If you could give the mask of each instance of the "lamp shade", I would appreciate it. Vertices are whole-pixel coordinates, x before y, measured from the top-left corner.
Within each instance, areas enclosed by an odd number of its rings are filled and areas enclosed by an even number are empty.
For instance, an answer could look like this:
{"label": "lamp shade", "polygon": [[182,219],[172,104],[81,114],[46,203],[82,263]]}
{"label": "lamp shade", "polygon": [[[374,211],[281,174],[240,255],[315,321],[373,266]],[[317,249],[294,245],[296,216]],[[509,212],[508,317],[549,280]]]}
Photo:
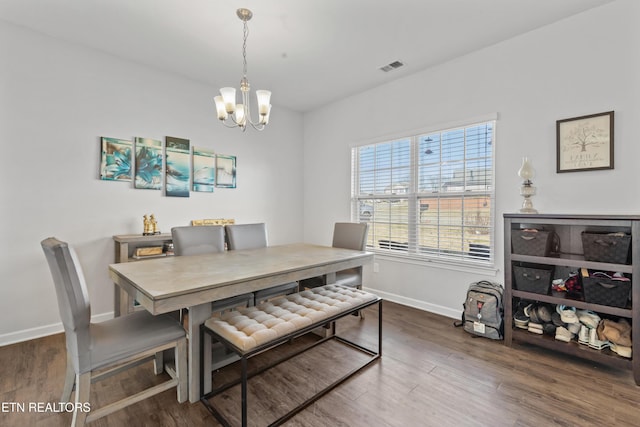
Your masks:
{"label": "lamp shade", "polygon": [[523,157],[522,165],[518,172],[518,174],[522,179],[527,180],[531,180],[535,175],[535,171],[528,157]]}
{"label": "lamp shade", "polygon": [[235,111],[236,101],[236,89],[232,87],[222,87],[220,91],[225,107],[227,113],[232,115]]}
{"label": "lamp shade", "polygon": [[246,118],[245,114],[244,105],[242,104],[237,104],[235,112],[235,121],[238,125],[243,126],[246,124]]}
{"label": "lamp shade", "polygon": [[257,90],[256,93],[258,105],[258,111],[261,116],[268,114],[269,107],[270,103],[271,92],[267,90]]}
{"label": "lamp shade", "polygon": [[218,96],[214,97],[215,107],[216,105],[217,116],[219,120],[226,120],[228,115],[225,108],[224,102],[222,96],[218,95]]}

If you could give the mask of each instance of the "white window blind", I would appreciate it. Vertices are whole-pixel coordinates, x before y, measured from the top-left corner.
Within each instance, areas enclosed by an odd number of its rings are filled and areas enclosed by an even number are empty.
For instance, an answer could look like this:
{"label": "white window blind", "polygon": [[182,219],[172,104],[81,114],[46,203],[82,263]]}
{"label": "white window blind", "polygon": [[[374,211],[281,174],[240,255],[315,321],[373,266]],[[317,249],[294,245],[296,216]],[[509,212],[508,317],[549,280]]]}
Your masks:
{"label": "white window blind", "polygon": [[493,264],[493,225],[494,185],[493,151],[495,120],[462,127],[432,132],[384,142],[352,148],[352,220],[370,223],[367,248],[386,253],[414,258],[439,258]]}

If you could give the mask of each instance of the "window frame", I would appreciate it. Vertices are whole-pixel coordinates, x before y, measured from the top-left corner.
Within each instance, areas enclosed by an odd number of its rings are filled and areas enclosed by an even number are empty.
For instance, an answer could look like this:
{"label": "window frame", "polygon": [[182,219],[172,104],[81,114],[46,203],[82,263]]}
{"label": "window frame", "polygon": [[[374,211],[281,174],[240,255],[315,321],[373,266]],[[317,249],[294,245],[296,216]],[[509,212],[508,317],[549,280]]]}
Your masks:
{"label": "window frame", "polygon": [[[408,241],[405,250],[395,250],[390,246],[382,249],[379,244],[368,242],[367,249],[379,255],[411,263],[435,265],[455,269],[487,269],[495,271],[496,253],[496,225],[495,214],[496,198],[495,161],[496,155],[497,113],[481,117],[453,123],[439,125],[408,132],[402,135],[394,135],[358,143],[351,146],[351,220],[357,222],[363,221],[376,223],[374,218],[362,218],[360,211],[361,203],[369,200],[373,202],[380,201],[407,200],[407,208],[406,221]],[[443,134],[461,129],[466,136],[466,129],[491,124],[491,138],[490,169],[489,185],[483,190],[467,190],[463,187],[460,191],[442,192],[430,192],[419,189],[420,153],[420,138],[430,134]],[[487,228],[489,236],[489,253],[486,259],[484,253],[459,251],[451,255],[439,243],[433,254],[421,248],[417,241],[421,215],[420,200],[433,199],[437,201],[454,198],[463,202],[472,200],[475,196],[487,198],[489,205],[488,222]],[[361,175],[359,157],[359,150],[366,146],[377,146],[404,140],[409,140],[411,156],[409,188],[407,194],[359,194]],[[465,223],[464,209],[460,216],[459,230],[474,226]],[[444,172],[440,169],[438,176],[441,185]],[[470,161],[465,151],[461,162]],[[441,166],[443,162],[441,157],[437,164]],[[441,227],[442,220],[435,225]],[[386,220],[377,224],[387,224]],[[388,224],[393,223],[390,217]],[[465,181],[467,172],[465,167]]]}

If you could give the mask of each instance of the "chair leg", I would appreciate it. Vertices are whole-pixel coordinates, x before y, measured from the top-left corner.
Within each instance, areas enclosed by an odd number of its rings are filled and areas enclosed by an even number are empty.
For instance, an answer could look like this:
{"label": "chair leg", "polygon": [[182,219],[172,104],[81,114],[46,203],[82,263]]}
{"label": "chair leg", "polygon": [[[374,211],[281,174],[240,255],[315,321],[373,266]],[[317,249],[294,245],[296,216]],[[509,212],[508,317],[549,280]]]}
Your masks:
{"label": "chair leg", "polygon": [[74,369],[71,357],[67,354],[67,361],[64,385],[61,400],[61,402],[69,402],[71,398],[71,394],[75,383],[75,378],[76,378]]}
{"label": "chair leg", "polygon": [[91,372],[76,375],[75,412],[74,410],[71,426],[73,427],[84,426],[88,412],[81,410],[84,404],[89,401],[91,380]]}
{"label": "chair leg", "polygon": [[187,350],[186,339],[182,339],[178,341],[175,350],[176,375],[178,379],[177,394],[177,399],[180,404],[188,400],[188,383],[187,379],[188,375],[187,370]]}
{"label": "chair leg", "polygon": [[154,366],[154,371],[155,375],[157,375],[161,374],[164,370],[164,355],[162,351],[155,353]]}

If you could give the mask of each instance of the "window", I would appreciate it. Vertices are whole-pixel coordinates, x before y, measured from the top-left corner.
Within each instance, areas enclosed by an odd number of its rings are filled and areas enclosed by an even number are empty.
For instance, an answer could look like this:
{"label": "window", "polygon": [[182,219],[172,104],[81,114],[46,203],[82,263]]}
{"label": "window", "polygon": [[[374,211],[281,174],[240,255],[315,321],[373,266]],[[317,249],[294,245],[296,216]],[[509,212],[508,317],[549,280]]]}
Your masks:
{"label": "window", "polygon": [[493,153],[495,120],[462,127],[433,132],[352,148],[352,220],[370,223],[368,242],[369,249],[389,254],[419,259],[432,258],[492,265],[494,256],[493,245],[494,226],[493,222],[494,182]]}

